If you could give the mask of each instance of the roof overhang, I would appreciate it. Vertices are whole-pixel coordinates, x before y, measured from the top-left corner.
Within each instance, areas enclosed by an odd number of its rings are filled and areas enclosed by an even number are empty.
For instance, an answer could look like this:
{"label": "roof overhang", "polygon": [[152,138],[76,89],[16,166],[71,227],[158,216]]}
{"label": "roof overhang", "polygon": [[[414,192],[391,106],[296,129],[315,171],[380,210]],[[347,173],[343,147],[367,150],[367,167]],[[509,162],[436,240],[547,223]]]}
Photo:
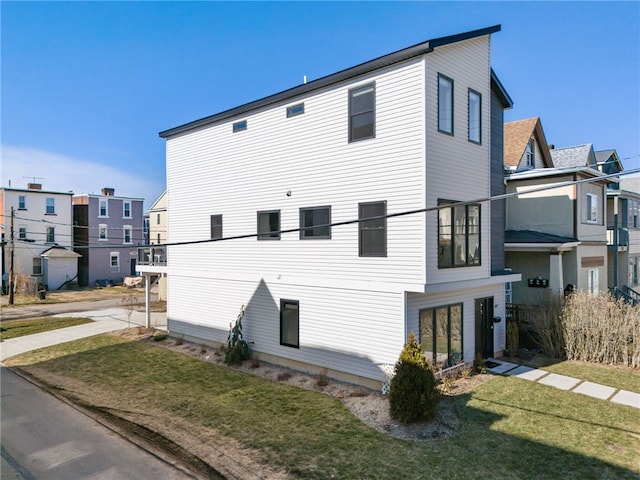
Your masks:
{"label": "roof overhang", "polygon": [[570,251],[580,245],[580,242],[567,242],[565,243],[505,243],[505,252],[510,251],[539,252],[561,252]]}
{"label": "roof overhang", "polygon": [[509,273],[511,274],[493,275],[490,277],[470,280],[450,282],[431,284],[425,284],[423,293],[430,294],[445,292],[455,290],[478,288],[485,286],[502,284],[510,282],[520,282],[523,276],[519,273]]}
{"label": "roof overhang", "polygon": [[501,30],[501,25],[495,25],[490,27],[438,38],[421,43],[329,75],[318,79],[237,107],[160,132],[159,137],[168,138],[205,125],[215,123],[302,95],[397,63],[431,52],[438,47],[478,37],[495,33]]}

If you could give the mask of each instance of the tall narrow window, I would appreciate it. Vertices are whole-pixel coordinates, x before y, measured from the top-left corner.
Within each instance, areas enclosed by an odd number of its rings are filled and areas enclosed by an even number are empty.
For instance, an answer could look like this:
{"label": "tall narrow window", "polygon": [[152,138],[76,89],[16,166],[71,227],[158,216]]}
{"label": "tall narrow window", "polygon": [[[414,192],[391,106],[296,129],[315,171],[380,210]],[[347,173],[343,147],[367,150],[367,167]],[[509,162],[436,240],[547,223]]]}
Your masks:
{"label": "tall narrow window", "polygon": [[445,367],[455,365],[463,360],[462,313],[462,303],[453,305],[419,310],[419,321],[420,343],[427,359],[431,360],[434,366]]}
{"label": "tall narrow window", "polygon": [[319,207],[300,208],[300,239],[331,239],[331,229],[330,225],[331,221],[331,209],[329,206]]}
{"label": "tall narrow window", "polygon": [[535,143],[534,139],[529,139],[531,140],[527,143],[525,152],[526,162],[528,168],[535,168]]}
{"label": "tall narrow window", "polygon": [[161,223],[161,214],[159,213],[157,213],[157,225],[160,225]]}
{"label": "tall narrow window", "polygon": [[51,214],[51,215],[55,214],[55,198],[46,198],[46,214]]}
{"label": "tall narrow window", "polygon": [[280,240],[280,210],[274,211],[265,211],[257,213],[258,227],[258,240]]}
{"label": "tall narrow window", "polygon": [[211,239],[216,240],[214,239],[219,239],[223,238],[223,230],[222,217],[221,213],[216,215],[211,215],[210,217]]}
{"label": "tall narrow window", "polygon": [[99,227],[98,234],[99,232],[99,240],[103,241],[108,239],[107,232],[107,225],[103,224],[102,223]]}
{"label": "tall narrow window", "polygon": [[157,235],[157,244],[161,244],[161,235],[159,232]]}
{"label": "tall narrow window", "polygon": [[442,74],[438,74],[438,131],[451,135],[454,135],[453,120],[454,85],[454,84],[452,79]]}
{"label": "tall narrow window", "polygon": [[119,252],[111,252],[110,255],[110,263],[111,271],[114,272],[118,272],[120,264],[119,259],[120,255]]}
{"label": "tall narrow window", "polygon": [[598,196],[594,194],[586,193],[586,221],[589,223],[598,223]]}
{"label": "tall narrow window", "polygon": [[42,258],[40,257],[33,257],[32,264],[32,274],[37,276],[42,275]]}
{"label": "tall narrow window", "polygon": [[599,269],[588,269],[588,292],[593,295],[598,295],[599,291]]}
{"label": "tall narrow window", "polygon": [[349,90],[349,141],[351,142],[375,137],[375,83],[366,85]]}
{"label": "tall narrow window", "polygon": [[479,144],[481,143],[481,94],[469,88],[468,95],[468,141]]}
{"label": "tall narrow window", "polygon": [[[387,241],[386,200],[381,202],[359,203],[359,256],[364,257],[387,257]],[[381,218],[372,218],[374,217],[383,217]]]}
{"label": "tall narrow window", "polygon": [[474,204],[470,205],[448,206],[453,202],[447,201],[439,201],[440,205],[438,217],[438,268],[474,266],[480,265],[481,256],[480,247],[481,242],[480,235],[480,205]]}
{"label": "tall narrow window", "polygon": [[47,227],[46,239],[46,243],[55,243],[55,227]]}
{"label": "tall narrow window", "polygon": [[108,217],[108,200],[106,199],[100,199],[99,202],[99,216],[102,217]]}
{"label": "tall narrow window", "polygon": [[280,343],[281,345],[299,348],[299,302],[291,300],[280,300]]}
{"label": "tall narrow window", "polygon": [[27,232],[26,227],[19,227],[19,237],[17,237],[21,240],[25,240],[27,237]]}
{"label": "tall narrow window", "polygon": [[132,242],[132,227],[127,225],[123,226],[123,243],[126,244],[131,244]]}
{"label": "tall narrow window", "polygon": [[131,202],[129,201],[124,201],[123,204],[123,217],[126,218],[131,218]]}
{"label": "tall narrow window", "polygon": [[24,195],[20,195],[18,198],[18,209],[21,210],[26,210],[26,198]]}

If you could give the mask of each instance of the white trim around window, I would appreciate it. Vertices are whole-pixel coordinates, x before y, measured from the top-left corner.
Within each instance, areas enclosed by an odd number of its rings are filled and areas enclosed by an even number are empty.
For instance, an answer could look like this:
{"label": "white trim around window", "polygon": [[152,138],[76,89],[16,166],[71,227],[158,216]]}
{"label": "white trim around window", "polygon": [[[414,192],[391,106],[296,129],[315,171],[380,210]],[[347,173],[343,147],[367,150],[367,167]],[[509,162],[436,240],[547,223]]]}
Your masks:
{"label": "white trim around window", "polygon": [[112,272],[119,272],[120,270],[120,253],[118,252],[110,252],[110,267]]}
{"label": "white trim around window", "polygon": [[599,200],[598,195],[590,193],[586,193],[586,223],[598,223],[598,206]]}
{"label": "white trim around window", "polygon": [[100,224],[98,228],[98,240],[101,241],[107,241],[108,239],[108,226],[105,224]]}
{"label": "white trim around window", "polygon": [[108,199],[104,198],[99,199],[98,217],[104,218],[108,218],[109,217],[108,210]]}
{"label": "white trim around window", "polygon": [[123,244],[132,244],[133,242],[132,234],[133,230],[132,226],[128,225],[124,225],[123,228]]}
{"label": "white trim around window", "polygon": [[125,200],[124,202],[123,200],[123,218],[132,218],[132,202],[130,201]]}

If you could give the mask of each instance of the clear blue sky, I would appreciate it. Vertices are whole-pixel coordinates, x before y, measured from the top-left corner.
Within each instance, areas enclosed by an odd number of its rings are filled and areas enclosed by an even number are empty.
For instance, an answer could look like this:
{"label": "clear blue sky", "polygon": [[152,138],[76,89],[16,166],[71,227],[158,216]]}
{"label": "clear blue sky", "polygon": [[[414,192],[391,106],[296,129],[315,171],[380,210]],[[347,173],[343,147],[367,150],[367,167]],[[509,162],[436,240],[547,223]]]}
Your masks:
{"label": "clear blue sky", "polygon": [[29,175],[50,189],[96,194],[103,185],[116,188],[116,195],[144,197],[147,209],[165,187],[164,141],[157,132],[296,86],[305,76],[311,80],[432,38],[499,24],[503,27],[492,39],[492,65],[514,101],[514,109],[506,113],[507,121],[540,116],[548,142],[560,147],[593,142],[595,150],[616,148],[627,170],[640,168],[640,2],[634,2],[258,2],[42,2],[0,2],[1,25],[1,112],[2,186],[25,187]]}

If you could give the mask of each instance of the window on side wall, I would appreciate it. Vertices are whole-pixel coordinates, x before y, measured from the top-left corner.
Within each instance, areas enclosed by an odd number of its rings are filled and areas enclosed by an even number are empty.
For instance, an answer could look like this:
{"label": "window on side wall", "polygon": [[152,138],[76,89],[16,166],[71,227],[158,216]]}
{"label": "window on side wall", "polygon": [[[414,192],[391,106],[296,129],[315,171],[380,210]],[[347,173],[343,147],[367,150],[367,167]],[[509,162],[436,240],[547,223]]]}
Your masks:
{"label": "window on side wall", "polygon": [[42,258],[40,257],[33,257],[32,266],[32,274],[34,275],[38,275],[38,276],[42,275]]}
{"label": "window on side wall", "polygon": [[120,258],[119,252],[111,252],[110,255],[110,263],[111,271],[116,272],[120,271],[119,270],[120,263],[119,260],[119,256]]}
{"label": "window on side wall", "polygon": [[331,239],[331,229],[330,225],[331,221],[331,210],[330,206],[324,206],[322,207],[316,207],[300,208],[300,239]]}
{"label": "window on side wall", "polygon": [[47,227],[46,239],[46,243],[55,243],[55,227]]}
{"label": "window on side wall", "polygon": [[299,348],[299,302],[294,300],[286,300],[280,299],[280,344],[286,346],[297,348]]}
{"label": "window on side wall", "polygon": [[454,80],[442,74],[438,74],[438,131],[450,135],[454,135],[454,119],[453,115],[454,95]]}
{"label": "window on side wall", "polygon": [[525,156],[526,162],[528,168],[535,168],[535,143],[534,139],[530,139],[526,146],[525,152]]}
{"label": "window on side wall", "polygon": [[46,198],[46,212],[44,212],[48,215],[54,215],[55,213],[55,198]]}
{"label": "window on side wall", "polygon": [[131,244],[132,242],[132,227],[127,225],[126,224],[123,228],[123,243],[126,244]]}
{"label": "window on side wall", "polygon": [[99,227],[99,240],[101,240],[103,241],[108,239],[108,235],[107,234],[108,230],[107,229],[107,225],[103,224],[100,224]]}
{"label": "window on side wall", "polygon": [[99,216],[102,217],[108,217],[108,200],[106,199],[100,199],[99,202]]}
{"label": "window on side wall", "polygon": [[466,205],[453,205],[454,202],[441,200],[439,204],[438,217],[438,268],[477,266],[481,264],[480,239],[480,205],[476,204]]}
{"label": "window on side wall", "polygon": [[287,118],[288,118],[304,114],[305,110],[304,103],[298,103],[300,104],[293,105],[286,108],[286,114]]}
{"label": "window on side wall", "polygon": [[280,210],[275,210],[273,211],[263,211],[257,213],[258,240],[280,240]]}
{"label": "window on side wall", "polygon": [[211,214],[210,219],[211,239],[216,240],[214,239],[219,239],[223,238],[223,233],[222,214],[217,214],[212,216]]}
{"label": "window on side wall", "polygon": [[27,237],[27,231],[26,227],[19,227],[19,234],[18,238],[21,240],[25,240]]}
{"label": "window on side wall", "polygon": [[375,84],[371,83],[366,85],[349,90],[349,142],[367,139],[375,137]]}
{"label": "window on side wall", "polygon": [[468,89],[468,140],[473,143],[481,144],[481,94],[473,89]]}
{"label": "window on side wall", "polygon": [[18,209],[21,210],[26,210],[26,198],[24,195],[20,195],[18,198]]}
{"label": "window on side wall", "polygon": [[123,217],[126,218],[131,218],[131,202],[129,201],[124,201],[123,204]]}
{"label": "window on side wall", "polygon": [[586,217],[586,221],[589,223],[598,223],[598,204],[599,200],[597,195],[588,193],[586,195],[586,210],[587,208]]}
{"label": "window on side wall", "polygon": [[[386,201],[375,202],[359,203],[359,256],[364,257],[387,257],[387,222],[386,218],[387,206]],[[384,217],[382,218],[373,218],[375,217]],[[371,220],[363,220],[369,218]]]}
{"label": "window on side wall", "polygon": [[588,292],[593,295],[599,295],[599,269],[588,269]]}
{"label": "window on side wall", "polygon": [[426,358],[430,360],[435,367],[444,368],[463,362],[462,303],[419,310],[419,340]]}

